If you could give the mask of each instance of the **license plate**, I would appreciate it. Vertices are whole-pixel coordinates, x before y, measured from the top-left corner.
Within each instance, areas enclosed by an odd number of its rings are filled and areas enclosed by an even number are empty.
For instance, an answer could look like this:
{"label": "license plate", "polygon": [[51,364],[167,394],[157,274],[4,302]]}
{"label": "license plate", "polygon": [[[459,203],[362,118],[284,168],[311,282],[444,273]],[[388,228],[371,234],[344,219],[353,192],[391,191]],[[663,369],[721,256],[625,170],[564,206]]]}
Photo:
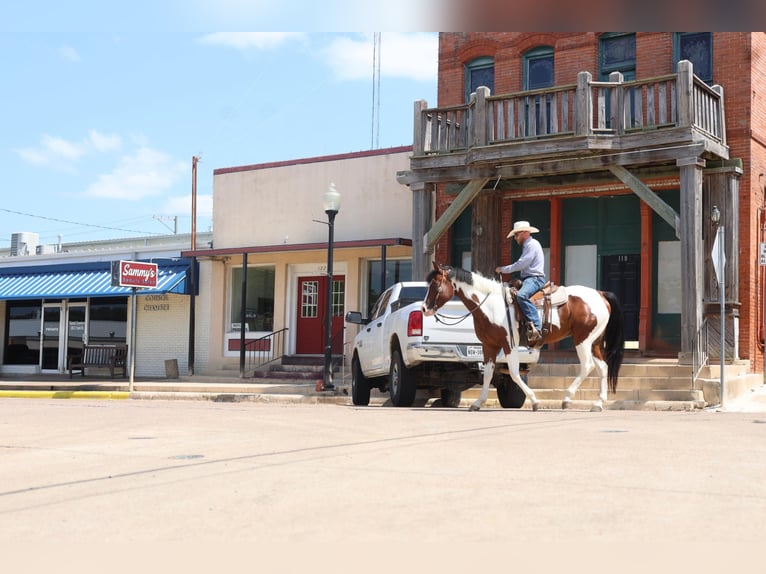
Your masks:
{"label": "license plate", "polygon": [[481,346],[467,346],[467,357],[472,358],[483,358],[483,351]]}

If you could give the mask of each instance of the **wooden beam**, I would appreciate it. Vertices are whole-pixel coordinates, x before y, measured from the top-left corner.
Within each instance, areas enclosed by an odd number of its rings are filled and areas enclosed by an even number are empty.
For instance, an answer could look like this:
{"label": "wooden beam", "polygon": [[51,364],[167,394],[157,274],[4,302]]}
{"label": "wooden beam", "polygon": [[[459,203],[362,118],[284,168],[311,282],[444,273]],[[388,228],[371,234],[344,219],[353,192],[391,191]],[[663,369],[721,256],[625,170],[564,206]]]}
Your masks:
{"label": "wooden beam", "polygon": [[490,179],[484,178],[468,182],[452,203],[426,234],[425,233],[423,244],[423,252],[426,253],[431,251],[438,240],[448,229],[454,222],[462,212],[471,202]]}
{"label": "wooden beam", "polygon": [[616,165],[611,165],[607,168],[647,204],[675,230],[676,237],[680,239],[680,217],[671,206],[666,203],[639,179],[622,166]]}

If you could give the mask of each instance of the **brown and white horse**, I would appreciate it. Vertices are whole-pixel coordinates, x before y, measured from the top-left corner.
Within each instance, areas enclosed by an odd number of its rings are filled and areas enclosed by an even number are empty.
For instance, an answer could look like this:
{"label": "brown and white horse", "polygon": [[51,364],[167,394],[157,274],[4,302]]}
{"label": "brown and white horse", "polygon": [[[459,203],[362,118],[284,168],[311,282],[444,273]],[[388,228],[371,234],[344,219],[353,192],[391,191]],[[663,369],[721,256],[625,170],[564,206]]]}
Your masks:
{"label": "brown and white horse", "polygon": [[[424,315],[434,315],[440,307],[456,295],[472,315],[476,334],[483,346],[484,362],[483,386],[480,397],[471,405],[470,410],[479,410],[486,402],[496,363],[502,351],[513,380],[524,392],[530,401],[533,410],[538,410],[539,402],[533,390],[523,382],[519,372],[519,329],[514,305],[507,307],[502,283],[473,272],[434,263],[434,269],[427,275],[428,289],[423,305]],[[579,373],[567,390],[561,408],[570,408],[572,396],[595,365],[600,375],[600,397],[592,406],[591,411],[602,411],[607,397],[607,381],[611,392],[616,392],[618,375],[624,352],[624,330],[622,309],[615,294],[583,286],[566,286],[567,301],[552,312],[551,327],[540,344],[552,343],[571,336],[581,365]]]}

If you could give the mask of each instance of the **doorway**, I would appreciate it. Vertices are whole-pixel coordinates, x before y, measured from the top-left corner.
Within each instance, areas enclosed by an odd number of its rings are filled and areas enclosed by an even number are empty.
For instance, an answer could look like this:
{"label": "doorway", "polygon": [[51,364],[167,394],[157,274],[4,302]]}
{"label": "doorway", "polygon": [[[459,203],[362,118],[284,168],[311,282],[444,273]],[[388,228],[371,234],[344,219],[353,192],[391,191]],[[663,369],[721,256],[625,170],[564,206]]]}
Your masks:
{"label": "doorway", "polygon": [[40,349],[40,367],[42,372],[53,373],[62,373],[66,371],[68,360],[71,355],[81,353],[84,345],[87,308],[86,302],[74,302],[63,301],[54,303],[44,303],[43,307]]}
{"label": "doorway", "polygon": [[[327,275],[307,276],[298,277],[297,292],[296,354],[324,354],[325,342],[325,321],[327,302]],[[336,274],[333,278],[332,299],[331,345],[332,354],[341,354],[343,347],[344,319],[345,276]]]}
{"label": "doorway", "polygon": [[623,307],[625,336],[625,341],[638,341],[640,305],[640,254],[624,254],[620,255],[606,255],[601,258],[602,279],[601,284],[603,290],[613,292],[617,297]]}

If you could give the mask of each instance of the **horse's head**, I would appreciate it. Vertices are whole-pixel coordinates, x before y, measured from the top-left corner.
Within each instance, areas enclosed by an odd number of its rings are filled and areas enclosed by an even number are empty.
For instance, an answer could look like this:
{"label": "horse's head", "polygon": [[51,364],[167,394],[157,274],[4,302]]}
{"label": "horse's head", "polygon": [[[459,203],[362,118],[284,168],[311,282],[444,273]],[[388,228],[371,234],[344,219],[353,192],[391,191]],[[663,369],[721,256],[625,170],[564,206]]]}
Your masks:
{"label": "horse's head", "polygon": [[451,300],[454,294],[454,287],[449,277],[452,268],[445,265],[440,265],[433,261],[434,269],[427,274],[428,289],[422,307],[423,315],[431,316],[448,301]]}

